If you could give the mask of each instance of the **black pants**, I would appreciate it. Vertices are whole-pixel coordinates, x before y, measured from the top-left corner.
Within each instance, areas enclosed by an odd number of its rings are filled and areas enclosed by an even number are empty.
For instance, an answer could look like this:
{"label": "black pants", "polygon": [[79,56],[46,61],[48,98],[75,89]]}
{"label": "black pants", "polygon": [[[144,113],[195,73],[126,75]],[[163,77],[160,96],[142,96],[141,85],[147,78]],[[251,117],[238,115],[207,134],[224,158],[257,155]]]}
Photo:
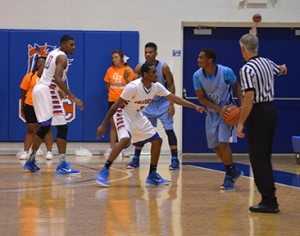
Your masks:
{"label": "black pants", "polygon": [[277,123],[277,113],[274,104],[271,102],[266,102],[264,103],[259,103],[254,105],[251,112],[248,117],[245,124],[246,128],[246,135],[249,151],[249,156],[254,176],[254,180],[257,187],[262,197],[262,203],[268,205],[278,205],[277,200],[275,196],[275,188],[273,172],[271,160],[273,142],[274,138],[275,130]]}

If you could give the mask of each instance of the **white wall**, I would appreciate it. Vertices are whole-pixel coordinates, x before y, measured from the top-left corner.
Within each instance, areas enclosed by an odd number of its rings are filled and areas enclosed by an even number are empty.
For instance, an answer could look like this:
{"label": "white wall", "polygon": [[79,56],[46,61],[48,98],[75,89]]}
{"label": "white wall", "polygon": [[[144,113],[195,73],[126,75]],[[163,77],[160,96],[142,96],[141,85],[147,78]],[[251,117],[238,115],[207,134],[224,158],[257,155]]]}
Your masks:
{"label": "white wall", "polygon": [[[140,32],[140,59],[143,60],[143,52],[144,44],[150,41],[157,43],[158,47],[158,59],[166,61],[172,61],[174,66],[173,70],[177,94],[181,96],[182,86],[182,57],[172,57],[172,49],[182,50],[183,40],[182,30],[183,26],[211,25],[218,26],[252,26],[252,16],[257,13],[262,14],[262,22],[258,25],[275,27],[273,26],[299,27],[300,21],[300,0],[267,0],[267,4],[247,4],[252,0],[153,0],[149,1],[139,0],[56,0],[49,1],[37,0],[9,0],[11,1],[0,0],[0,29],[51,29],[62,30],[66,29],[71,30],[134,30]],[[177,133],[179,144],[179,150],[181,150],[181,108],[177,106],[175,120],[175,132]],[[164,138],[163,152],[168,152],[167,140],[165,135],[161,126],[159,126],[159,132]]]}

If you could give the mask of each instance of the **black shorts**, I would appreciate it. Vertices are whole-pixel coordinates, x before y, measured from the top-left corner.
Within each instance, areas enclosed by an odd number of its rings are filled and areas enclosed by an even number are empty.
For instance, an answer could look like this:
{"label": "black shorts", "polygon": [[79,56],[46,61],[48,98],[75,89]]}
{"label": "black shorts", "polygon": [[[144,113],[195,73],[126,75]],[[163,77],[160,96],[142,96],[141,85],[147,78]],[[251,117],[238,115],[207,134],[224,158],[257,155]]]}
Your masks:
{"label": "black shorts", "polygon": [[34,107],[27,104],[25,104],[24,108],[24,112],[26,123],[38,123],[37,118],[35,114]]}

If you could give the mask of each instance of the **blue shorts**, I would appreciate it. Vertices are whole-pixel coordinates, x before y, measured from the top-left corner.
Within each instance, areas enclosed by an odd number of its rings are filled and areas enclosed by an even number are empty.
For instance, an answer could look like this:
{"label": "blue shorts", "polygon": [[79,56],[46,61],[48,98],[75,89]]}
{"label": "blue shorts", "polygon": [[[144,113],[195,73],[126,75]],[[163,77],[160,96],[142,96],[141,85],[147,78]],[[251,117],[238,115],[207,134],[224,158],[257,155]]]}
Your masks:
{"label": "blue shorts", "polygon": [[226,124],[219,113],[212,112],[208,112],[206,119],[205,127],[206,129],[206,135],[208,146],[211,150],[212,149],[220,145],[220,142],[229,143],[236,143],[237,141],[236,130],[236,126],[230,126]]}
{"label": "blue shorts", "polygon": [[170,103],[168,99],[162,98],[158,100],[152,100],[150,104],[143,110],[143,113],[148,119],[152,124],[155,127],[157,127],[157,120],[158,118],[161,122],[165,130],[173,130],[173,116],[170,115],[168,109]]}

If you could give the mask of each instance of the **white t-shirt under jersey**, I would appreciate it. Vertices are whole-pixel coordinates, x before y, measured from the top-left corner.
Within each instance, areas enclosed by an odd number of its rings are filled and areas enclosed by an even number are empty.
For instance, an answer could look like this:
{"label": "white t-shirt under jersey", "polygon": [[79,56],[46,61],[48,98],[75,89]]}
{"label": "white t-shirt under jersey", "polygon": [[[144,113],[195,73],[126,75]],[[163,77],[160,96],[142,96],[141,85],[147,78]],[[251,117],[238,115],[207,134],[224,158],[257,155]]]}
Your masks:
{"label": "white t-shirt under jersey", "polygon": [[[66,57],[67,57],[65,53],[58,48],[50,52],[48,56],[47,57],[44,68],[43,73],[41,77],[40,82],[41,83],[48,85],[48,86],[53,83],[55,84],[54,80],[54,76],[56,67],[56,59],[59,55],[63,55]],[[63,76],[62,78],[64,82],[66,79],[66,74],[68,70],[68,62],[66,68],[63,72]]]}
{"label": "white t-shirt under jersey", "polygon": [[131,82],[125,86],[123,91],[121,95],[121,98],[127,101],[124,105],[123,110],[133,115],[139,115],[142,110],[147,107],[152,100],[155,96],[162,96],[164,97],[169,95],[170,93],[163,85],[157,82],[156,83],[152,83],[151,87],[148,89],[143,86],[142,79],[140,78]]}

